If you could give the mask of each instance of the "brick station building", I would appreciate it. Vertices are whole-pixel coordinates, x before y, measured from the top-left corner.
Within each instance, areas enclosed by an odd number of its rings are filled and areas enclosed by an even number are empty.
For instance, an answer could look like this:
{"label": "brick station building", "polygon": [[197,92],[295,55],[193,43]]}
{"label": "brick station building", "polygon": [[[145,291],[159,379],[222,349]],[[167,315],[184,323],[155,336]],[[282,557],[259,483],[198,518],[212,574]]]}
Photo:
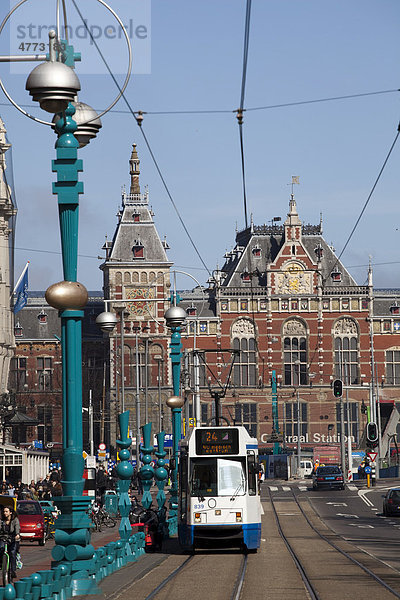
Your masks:
{"label": "brick station building", "polygon": [[[299,430],[303,449],[323,443],[338,443],[340,431],[340,401],[333,396],[332,382],[339,377],[346,384],[343,398],[345,434],[351,433],[355,448],[362,440],[366,418],[361,409],[369,404],[371,395],[382,404],[382,430],[393,406],[400,402],[400,290],[374,290],[372,270],[368,268],[368,285],[358,285],[323,237],[322,222],[312,225],[302,223],[293,193],[284,224],[254,225],[237,233],[234,248],[225,254],[225,264],[208,280],[206,288],[179,292],[181,304],[189,316],[182,332],[182,394],[186,400],[184,411],[185,427],[194,415],[203,424],[210,422],[214,413],[214,395],[220,394],[222,416],[231,423],[244,424],[266,449],[272,447],[271,436],[273,427],[271,378],[276,374],[279,427],[286,447],[296,449]],[[104,279],[103,298],[110,300],[109,309],[118,313],[118,325],[114,332],[103,336],[93,331],[95,316],[104,309],[100,293],[93,294],[92,304],[86,310],[88,331],[84,328],[84,376],[89,364],[97,364],[100,373],[91,383],[96,417],[95,442],[104,441],[113,446],[117,433],[117,415],[121,408],[121,311],[123,315],[125,408],[130,410],[130,428],[134,435],[136,424],[136,400],[138,389],[142,424],[146,414],[157,432],[159,420],[167,432],[171,430],[170,414],[164,403],[171,393],[172,383],[168,349],[170,338],[163,316],[170,304],[173,265],[167,256],[168,243],[160,237],[149,202],[149,192],[141,193],[139,161],[135,144],[130,159],[130,190],[124,192],[113,239],[104,243],[105,258],[101,267]],[[32,351],[20,335],[16,335],[17,346],[13,369]],[[58,347],[51,335],[48,340],[48,357],[57,356]],[[89,384],[87,376],[83,400],[87,404]],[[18,314],[20,323],[29,306]]]}

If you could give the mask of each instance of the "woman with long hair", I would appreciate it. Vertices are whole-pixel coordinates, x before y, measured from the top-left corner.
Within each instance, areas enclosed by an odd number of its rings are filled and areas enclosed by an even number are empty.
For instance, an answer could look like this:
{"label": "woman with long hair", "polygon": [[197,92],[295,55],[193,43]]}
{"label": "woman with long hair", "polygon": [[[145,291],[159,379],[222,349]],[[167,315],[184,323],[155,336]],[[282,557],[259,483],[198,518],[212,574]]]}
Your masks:
{"label": "woman with long hair", "polygon": [[8,506],[4,506],[2,512],[2,518],[0,524],[0,562],[4,552],[5,544],[8,543],[8,552],[10,557],[11,569],[11,579],[16,579],[16,557],[19,549],[20,533],[20,525],[17,513]]}

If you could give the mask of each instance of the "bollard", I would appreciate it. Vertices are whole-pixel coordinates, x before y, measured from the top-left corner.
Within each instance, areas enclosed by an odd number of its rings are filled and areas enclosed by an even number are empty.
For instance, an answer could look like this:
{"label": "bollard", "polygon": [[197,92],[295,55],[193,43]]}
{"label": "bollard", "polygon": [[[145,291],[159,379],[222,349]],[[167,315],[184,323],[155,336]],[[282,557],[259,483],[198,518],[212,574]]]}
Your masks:
{"label": "bollard", "polygon": [[371,485],[374,486],[376,485],[376,467],[374,462],[371,466]]}

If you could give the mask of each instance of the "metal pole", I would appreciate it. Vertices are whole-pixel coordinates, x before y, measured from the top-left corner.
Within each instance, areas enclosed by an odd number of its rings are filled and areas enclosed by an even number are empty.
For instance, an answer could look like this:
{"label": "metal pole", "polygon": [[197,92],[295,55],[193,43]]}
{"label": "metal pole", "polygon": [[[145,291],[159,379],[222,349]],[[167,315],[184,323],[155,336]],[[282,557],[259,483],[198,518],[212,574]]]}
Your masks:
{"label": "metal pole", "polygon": [[140,455],[140,413],[139,380],[139,360],[138,337],[138,330],[135,331],[136,345],[136,465],[139,469]]}
{"label": "metal pole", "polygon": [[299,392],[298,387],[296,391],[297,397],[297,427],[298,431],[297,448],[297,459],[298,463],[297,467],[298,473],[299,474],[300,465],[301,459],[301,454],[300,433],[300,427],[301,423],[300,414],[300,403]]}
{"label": "metal pole", "polygon": [[124,372],[125,368],[124,353],[124,309],[122,309],[120,315],[121,313],[121,371],[121,412],[124,413],[125,411],[125,377]]}
{"label": "metal pole", "polygon": [[94,441],[93,420],[93,413],[92,394],[92,390],[89,390],[89,408],[88,412],[89,420],[89,429],[90,451],[90,456],[94,456]]}
{"label": "metal pole", "polygon": [[160,359],[156,362],[158,362],[158,400],[159,420],[159,432],[163,431],[162,416],[161,392],[161,361]]}
{"label": "metal pole", "polygon": [[149,420],[148,411],[148,339],[146,336],[145,341],[145,374],[144,380],[145,378],[145,424],[147,424]]}
{"label": "metal pole", "polygon": [[201,426],[201,414],[200,393],[200,376],[199,369],[200,371],[199,358],[197,351],[194,354],[194,398],[193,415],[196,421],[196,426]]}

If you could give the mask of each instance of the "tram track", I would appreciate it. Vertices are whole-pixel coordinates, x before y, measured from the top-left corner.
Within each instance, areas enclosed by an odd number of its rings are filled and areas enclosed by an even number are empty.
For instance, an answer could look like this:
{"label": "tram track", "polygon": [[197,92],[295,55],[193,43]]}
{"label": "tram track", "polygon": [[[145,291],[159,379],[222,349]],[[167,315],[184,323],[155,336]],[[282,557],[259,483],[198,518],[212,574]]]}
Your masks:
{"label": "tram track", "polygon": [[[351,571],[353,579],[360,577],[360,572],[357,576],[357,570],[362,570],[365,583],[369,580],[369,586],[375,582],[381,591],[374,597],[385,598],[400,598],[400,593],[385,581],[370,568],[358,560],[347,551],[340,547],[329,537],[335,537],[336,541],[346,542],[341,537],[331,532],[327,535],[321,532],[311,521],[293,492],[290,500],[299,512],[287,512],[291,509],[278,510],[279,501],[274,498],[272,493],[269,489],[269,497],[279,534],[284,542],[299,572],[311,600],[323,600],[330,597],[341,597],[337,584],[338,579],[342,573],[337,571],[335,575],[329,568],[332,563],[340,562],[339,560],[332,560],[332,554],[327,564],[322,561],[325,577],[332,577],[332,581],[336,581],[336,593],[332,596],[329,592],[326,585],[321,585],[321,578],[313,567],[309,557],[306,553],[299,551],[299,543],[296,550],[296,532],[292,532],[295,517],[297,528],[302,530],[301,536],[307,537],[307,544],[316,544],[316,540],[321,541],[336,552],[347,561],[348,565],[341,561],[341,569]],[[355,600],[366,596],[356,588],[354,593],[351,597]],[[315,561],[321,561],[322,554],[315,556]],[[303,524],[301,529],[298,516],[302,516]],[[308,528],[308,532],[304,530],[304,521]],[[292,521],[289,528],[288,521],[290,516]],[[282,524],[286,516],[286,525]],[[367,560],[372,561],[369,555]],[[380,561],[376,561],[377,566]]]}
{"label": "tram track", "polygon": [[[148,600],[170,598],[172,593],[176,598],[176,589],[187,589],[187,580],[195,581],[198,577],[198,573],[202,572],[209,575],[208,582],[215,595],[218,591],[218,598],[225,600],[239,600],[242,593],[248,560],[247,554],[216,552],[202,553],[190,556],[176,568],[169,573],[148,593],[144,596],[134,596],[144,600]],[[196,600],[197,587],[192,587],[190,600]],[[226,578],[225,583],[221,583],[221,573],[224,573]],[[203,592],[201,592],[199,597],[203,598]],[[241,558],[240,565],[237,564],[240,557]],[[230,584],[229,589],[227,584],[229,581]],[[162,564],[166,565],[166,561]]]}

